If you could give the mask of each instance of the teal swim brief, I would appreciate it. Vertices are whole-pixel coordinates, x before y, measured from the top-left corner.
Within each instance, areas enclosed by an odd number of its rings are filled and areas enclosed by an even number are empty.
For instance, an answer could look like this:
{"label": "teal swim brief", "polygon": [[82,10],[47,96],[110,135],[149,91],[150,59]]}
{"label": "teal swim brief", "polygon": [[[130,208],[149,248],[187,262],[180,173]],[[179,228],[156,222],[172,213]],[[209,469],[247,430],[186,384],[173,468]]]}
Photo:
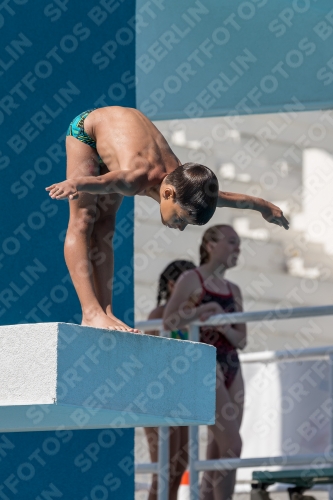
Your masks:
{"label": "teal swim brief", "polygon": [[[96,149],[96,142],[85,132],[84,127],[84,120],[90,113],[97,108],[92,109],[84,112],[80,114],[71,122],[67,131],[67,136],[72,136],[84,143],[95,149]],[[103,164],[103,161],[99,155],[99,162]]]}

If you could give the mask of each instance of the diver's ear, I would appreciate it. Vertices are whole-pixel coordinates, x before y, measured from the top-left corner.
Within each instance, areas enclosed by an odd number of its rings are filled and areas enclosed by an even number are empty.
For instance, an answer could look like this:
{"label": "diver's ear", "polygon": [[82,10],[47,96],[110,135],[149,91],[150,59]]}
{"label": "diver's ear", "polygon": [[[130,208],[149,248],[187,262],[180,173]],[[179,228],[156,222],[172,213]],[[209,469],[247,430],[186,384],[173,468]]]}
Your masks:
{"label": "diver's ear", "polygon": [[162,193],[162,195],[164,199],[168,200],[169,199],[175,199],[176,197],[176,193],[175,188],[171,185],[167,185],[163,188]]}

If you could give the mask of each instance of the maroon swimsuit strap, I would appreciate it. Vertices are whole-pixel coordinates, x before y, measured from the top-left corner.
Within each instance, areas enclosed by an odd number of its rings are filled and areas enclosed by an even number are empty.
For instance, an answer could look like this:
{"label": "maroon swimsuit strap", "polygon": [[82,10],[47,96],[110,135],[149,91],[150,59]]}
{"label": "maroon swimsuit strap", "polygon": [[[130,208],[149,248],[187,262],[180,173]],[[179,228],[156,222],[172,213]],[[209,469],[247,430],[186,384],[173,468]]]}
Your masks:
{"label": "maroon swimsuit strap", "polygon": [[220,296],[223,297],[228,297],[232,295],[232,291],[229,283],[226,279],[226,283],[229,290],[229,293],[227,294],[223,294],[211,291],[212,290],[207,289],[204,283],[204,281],[200,272],[196,269],[194,269],[194,270],[198,276],[202,287],[204,292],[214,295]]}

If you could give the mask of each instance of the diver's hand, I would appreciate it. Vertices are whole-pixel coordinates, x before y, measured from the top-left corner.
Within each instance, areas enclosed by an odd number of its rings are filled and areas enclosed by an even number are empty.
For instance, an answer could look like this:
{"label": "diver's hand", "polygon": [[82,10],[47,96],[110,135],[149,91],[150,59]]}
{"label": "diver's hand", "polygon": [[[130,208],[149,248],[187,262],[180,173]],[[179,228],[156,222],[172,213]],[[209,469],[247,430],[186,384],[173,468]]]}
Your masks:
{"label": "diver's hand", "polygon": [[271,223],[284,227],[286,230],[289,229],[289,221],[285,218],[281,209],[275,205],[269,202],[266,202],[264,206],[260,209],[262,216],[265,220]]}
{"label": "diver's hand", "polygon": [[77,199],[79,195],[77,182],[73,178],[59,183],[56,183],[46,188],[49,193],[49,196],[53,199],[60,200],[68,198],[70,200]]}

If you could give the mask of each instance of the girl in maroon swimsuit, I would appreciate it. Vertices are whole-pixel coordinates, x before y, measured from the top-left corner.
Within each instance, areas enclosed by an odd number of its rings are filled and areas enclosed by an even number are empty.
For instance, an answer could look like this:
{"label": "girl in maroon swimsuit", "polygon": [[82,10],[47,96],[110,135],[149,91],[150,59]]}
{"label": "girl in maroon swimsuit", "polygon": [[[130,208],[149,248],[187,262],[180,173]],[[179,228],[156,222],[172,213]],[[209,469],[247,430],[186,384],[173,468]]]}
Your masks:
{"label": "girl in maroon swimsuit", "polygon": [[[205,320],[216,314],[242,311],[242,299],[239,287],[225,279],[225,272],[236,265],[240,250],[240,240],[233,228],[227,225],[218,225],[210,228],[204,233],[200,249],[200,266],[196,269],[183,273],[179,279],[164,312],[165,329],[181,328],[195,319]],[[216,376],[216,423],[208,428],[207,460],[211,459],[239,457],[241,452],[241,440],[239,431],[243,412],[244,389],[237,349],[243,349],[246,343],[246,324],[201,327],[200,333],[201,341],[215,346],[217,355]],[[232,497],[235,481],[236,471],[210,471],[204,473],[200,492],[201,500],[228,500]]]}

